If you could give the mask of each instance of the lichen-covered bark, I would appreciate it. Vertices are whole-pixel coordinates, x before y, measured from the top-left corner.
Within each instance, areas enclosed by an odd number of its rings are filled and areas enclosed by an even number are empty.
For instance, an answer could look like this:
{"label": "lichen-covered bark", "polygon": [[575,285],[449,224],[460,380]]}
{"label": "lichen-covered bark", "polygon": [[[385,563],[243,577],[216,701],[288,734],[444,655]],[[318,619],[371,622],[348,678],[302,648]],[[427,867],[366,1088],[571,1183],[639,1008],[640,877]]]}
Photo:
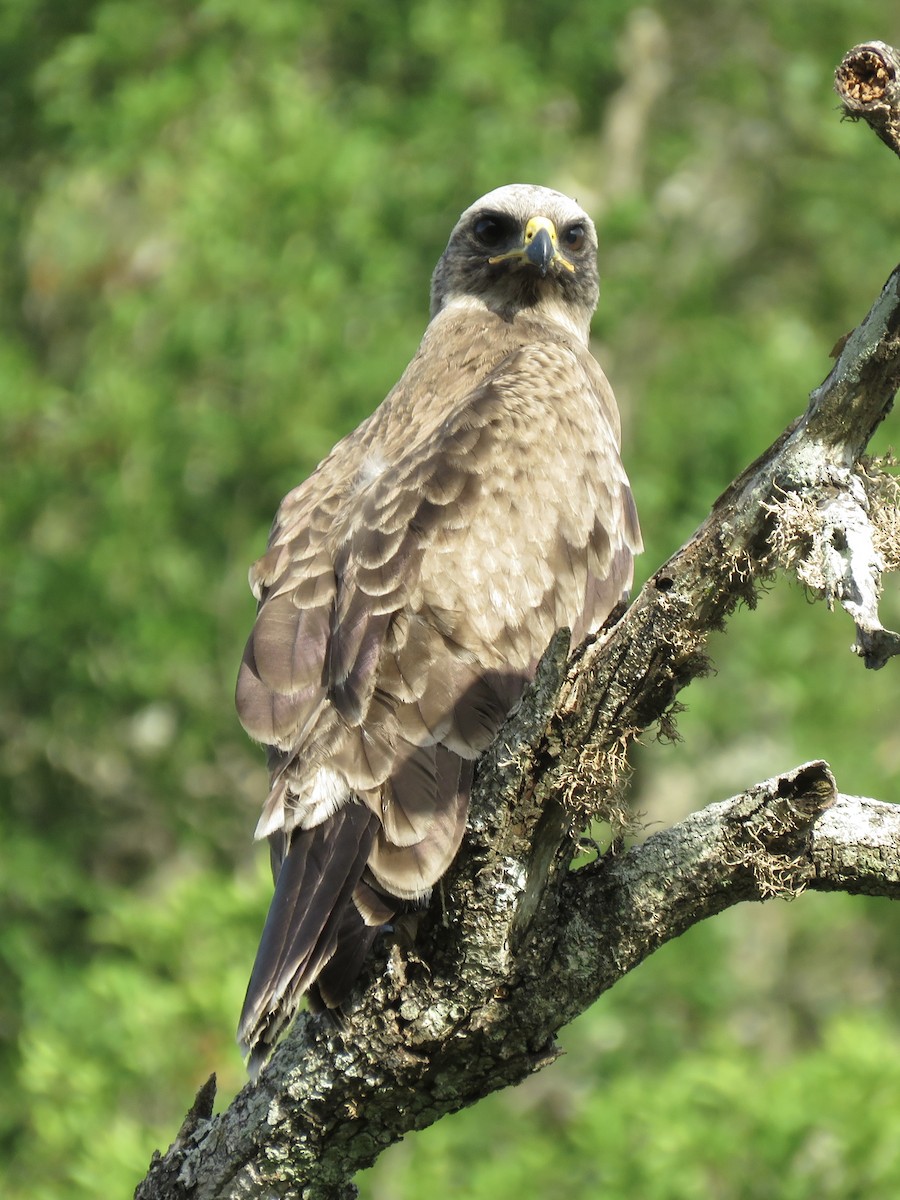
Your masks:
{"label": "lichen-covered bark", "polygon": [[[611,852],[575,872],[570,867],[577,832],[595,814],[622,821],[627,745],[642,729],[667,722],[680,689],[707,669],[706,640],[741,600],[752,603],[756,585],[779,569],[792,570],[811,591],[847,610],[857,627],[857,650],[875,668],[898,652],[900,637],[882,627],[878,613],[881,572],[897,565],[895,483],[860,458],[900,384],[900,269],[894,273],[800,418],[732,484],[688,543],[655,573],[620,621],[566,663],[564,636],[551,644],[533,687],[479,766],[469,828],[460,855],[416,929],[398,929],[394,944],[379,946],[342,1029],[303,1013],[255,1085],[247,1085],[224,1114],[211,1118],[213,1085],[204,1088],[167,1155],[157,1156],[135,1196],[143,1200],[353,1196],[352,1176],[395,1140],[554,1061],[556,1031],[660,945],[731,904],[814,888],[900,896],[900,809],[839,794],[826,763],[811,763],[695,814],[621,855]],[[896,89],[874,71],[878,103],[896,104]]]}

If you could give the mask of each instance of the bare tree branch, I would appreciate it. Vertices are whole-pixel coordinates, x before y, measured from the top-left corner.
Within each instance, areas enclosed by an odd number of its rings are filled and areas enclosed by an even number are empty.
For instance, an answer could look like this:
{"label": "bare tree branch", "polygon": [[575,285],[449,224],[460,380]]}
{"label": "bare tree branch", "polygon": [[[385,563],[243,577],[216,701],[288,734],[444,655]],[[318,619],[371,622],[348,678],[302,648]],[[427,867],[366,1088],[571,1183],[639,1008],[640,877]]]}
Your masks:
{"label": "bare tree branch", "polygon": [[212,1083],[205,1086],[166,1157],[156,1156],[137,1198],[352,1197],[352,1176],[397,1139],[534,1072],[556,1058],[555,1033],[646,956],[693,924],[738,902],[796,895],[806,888],[900,896],[900,812],[891,805],[840,795],[826,763],[812,762],[695,814],[622,854],[609,853],[577,871],[570,869],[578,831],[595,815],[622,823],[627,744],[649,726],[666,723],[680,689],[707,669],[706,638],[779,567],[793,571],[809,590],[848,611],[856,627],[856,648],[868,667],[879,667],[900,650],[900,636],[883,628],[877,611],[881,574],[896,565],[894,481],[860,459],[874,431],[890,410],[900,378],[900,274],[897,269],[798,420],[729,487],[689,542],[653,575],[622,620],[566,663],[564,635],[552,642],[532,687],[479,766],[469,828],[459,858],[411,938],[379,947],[343,1029],[302,1013],[255,1086],[246,1086],[227,1111],[212,1119]]}
{"label": "bare tree branch", "polygon": [[845,55],[835,74],[835,89],[841,99],[845,114],[853,120],[864,119],[876,133],[895,153],[900,154],[900,56],[893,47],[879,41],[857,45]]}
{"label": "bare tree branch", "polygon": [[[826,764],[815,761],[698,812],[620,856],[611,854],[565,878],[555,940],[517,954],[517,976],[483,991],[471,1009],[467,992],[478,987],[467,976],[455,1008],[444,998],[430,1011],[436,979],[424,965],[394,984],[395,1002],[386,1021],[366,1011],[345,1036],[304,1013],[292,1038],[292,1054],[279,1051],[277,1066],[265,1072],[258,1087],[247,1086],[226,1113],[211,1121],[209,1089],[164,1161],[159,1159],[136,1195],[166,1197],[352,1196],[350,1177],[398,1137],[554,1061],[554,1031],[650,954],[696,922],[743,901],[795,896],[807,887],[900,897],[900,807],[838,794]],[[290,1063],[301,1052],[300,1066]]]}

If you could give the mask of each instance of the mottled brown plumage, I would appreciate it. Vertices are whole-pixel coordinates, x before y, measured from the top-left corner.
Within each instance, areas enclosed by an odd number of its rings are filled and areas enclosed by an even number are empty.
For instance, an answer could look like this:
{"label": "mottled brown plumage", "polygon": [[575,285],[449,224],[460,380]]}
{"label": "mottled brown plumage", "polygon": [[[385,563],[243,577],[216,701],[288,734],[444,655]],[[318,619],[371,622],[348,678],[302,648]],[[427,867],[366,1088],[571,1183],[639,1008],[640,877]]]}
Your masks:
{"label": "mottled brown plumage", "polygon": [[463,214],[433,275],[431,320],[418,351],[390,396],[281,503],[265,554],[250,571],[259,607],[238,680],[237,707],[247,733],[269,747],[271,787],[256,834],[270,840],[276,888],[242,1013],[238,1039],[256,1072],[307,990],[315,1004],[338,1007],[351,989],[374,937],[407,901],[422,901],[451,863],[464,829],[473,765],[520,696],[555,630],[568,625],[576,642],[600,625],[630,586],[640,534],[628,482],[619,457],[619,421],[612,390],[588,349],[589,324],[598,295],[595,227],[574,201],[548,189],[514,184],[486,195]]}

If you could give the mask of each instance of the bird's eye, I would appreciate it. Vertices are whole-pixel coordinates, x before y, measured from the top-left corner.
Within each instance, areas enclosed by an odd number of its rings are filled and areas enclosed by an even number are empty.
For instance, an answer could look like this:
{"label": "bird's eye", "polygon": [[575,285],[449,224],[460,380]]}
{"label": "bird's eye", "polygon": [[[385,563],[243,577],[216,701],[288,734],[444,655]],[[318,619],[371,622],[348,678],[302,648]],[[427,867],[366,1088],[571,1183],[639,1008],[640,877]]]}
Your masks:
{"label": "bird's eye", "polygon": [[562,239],[563,244],[570,249],[577,250],[581,248],[585,238],[585,230],[583,225],[579,224],[575,224],[566,229],[563,234]]}
{"label": "bird's eye", "polygon": [[473,226],[474,235],[481,244],[488,248],[495,248],[504,241],[508,234],[508,228],[507,223],[494,216],[485,216],[478,219]]}

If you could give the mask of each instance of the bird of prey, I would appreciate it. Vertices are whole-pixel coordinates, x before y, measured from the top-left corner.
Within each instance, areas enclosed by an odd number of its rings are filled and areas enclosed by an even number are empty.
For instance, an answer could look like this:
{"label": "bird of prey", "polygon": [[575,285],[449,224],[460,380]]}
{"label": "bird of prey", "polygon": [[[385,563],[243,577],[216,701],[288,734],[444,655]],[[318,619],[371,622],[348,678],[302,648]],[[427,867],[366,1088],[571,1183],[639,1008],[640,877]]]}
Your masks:
{"label": "bird of prey", "polygon": [[236,701],[242,725],[268,752],[271,784],[255,836],[269,839],[275,888],[240,1019],[238,1038],[255,1076],[306,992],[314,1007],[337,1008],[346,1000],[374,938],[406,904],[424,901],[456,855],[465,825],[473,765],[517,702],[555,631],[568,626],[576,644],[601,625],[631,586],[633,555],[642,548],[636,511],[619,452],[619,417],[610,385],[588,349],[589,325],[599,295],[595,225],[573,200],[543,186],[511,185],[492,191],[463,212],[432,277],[430,321],[415,357],[383,403],[281,502],[264,555],[250,570],[258,611],[239,674]]}

